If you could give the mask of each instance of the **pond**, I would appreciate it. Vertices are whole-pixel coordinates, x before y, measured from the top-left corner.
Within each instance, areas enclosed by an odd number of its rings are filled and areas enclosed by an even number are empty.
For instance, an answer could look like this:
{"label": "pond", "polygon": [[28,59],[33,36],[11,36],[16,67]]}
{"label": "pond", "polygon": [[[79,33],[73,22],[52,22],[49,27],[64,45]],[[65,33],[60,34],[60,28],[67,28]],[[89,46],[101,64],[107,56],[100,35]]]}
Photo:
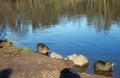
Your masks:
{"label": "pond", "polygon": [[0,0],[0,26],[7,26],[7,33],[6,38],[11,41],[13,41],[16,46],[21,47],[26,47],[34,51],[35,53],[36,49],[36,45],[39,43],[44,43],[49,47],[51,52],[56,52],[60,54],[64,57],[68,57],[67,56],[75,53],[76,54],[81,54],[87,57],[90,62],[90,63],[86,71],[88,73],[94,74],[93,67],[93,63],[97,60],[111,61],[115,63],[114,67],[113,72],[112,74],[113,78],[120,78],[120,25],[120,1],[118,0],[87,0]]}

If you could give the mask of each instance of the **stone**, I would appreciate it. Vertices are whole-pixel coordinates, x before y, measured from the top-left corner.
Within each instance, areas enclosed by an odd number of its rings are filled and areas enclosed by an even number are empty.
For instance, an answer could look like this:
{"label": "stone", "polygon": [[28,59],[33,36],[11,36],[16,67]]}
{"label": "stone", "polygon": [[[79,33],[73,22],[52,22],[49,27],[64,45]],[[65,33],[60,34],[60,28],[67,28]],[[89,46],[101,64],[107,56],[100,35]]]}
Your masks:
{"label": "stone", "polygon": [[50,55],[51,58],[62,59],[62,56],[54,52],[53,51]]}
{"label": "stone", "polygon": [[37,52],[44,55],[48,55],[49,51],[49,50],[48,46],[44,45],[46,44],[40,43],[37,45]]}
{"label": "stone", "polygon": [[67,60],[72,60],[75,65],[79,66],[83,66],[89,63],[88,62],[88,61],[86,57],[82,55],[72,54],[74,55],[71,55],[64,59]]}
{"label": "stone", "polygon": [[113,63],[109,61],[106,62],[99,60],[95,62],[94,66],[94,70],[109,71],[112,71],[113,67]]}

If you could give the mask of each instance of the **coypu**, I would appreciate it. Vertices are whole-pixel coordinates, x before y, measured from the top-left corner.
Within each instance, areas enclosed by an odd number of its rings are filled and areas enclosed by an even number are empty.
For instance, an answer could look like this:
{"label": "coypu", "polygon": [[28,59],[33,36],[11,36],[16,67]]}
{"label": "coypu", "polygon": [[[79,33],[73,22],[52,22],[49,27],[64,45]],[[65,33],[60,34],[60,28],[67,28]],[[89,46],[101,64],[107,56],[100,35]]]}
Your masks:
{"label": "coypu", "polygon": [[44,55],[48,55],[49,51],[49,49],[45,44],[41,43],[40,42],[37,46],[37,52]]}
{"label": "coypu", "polygon": [[94,64],[94,70],[109,71],[113,71],[112,70],[114,64],[112,62],[108,61],[107,62],[101,61],[100,60],[98,61]]}

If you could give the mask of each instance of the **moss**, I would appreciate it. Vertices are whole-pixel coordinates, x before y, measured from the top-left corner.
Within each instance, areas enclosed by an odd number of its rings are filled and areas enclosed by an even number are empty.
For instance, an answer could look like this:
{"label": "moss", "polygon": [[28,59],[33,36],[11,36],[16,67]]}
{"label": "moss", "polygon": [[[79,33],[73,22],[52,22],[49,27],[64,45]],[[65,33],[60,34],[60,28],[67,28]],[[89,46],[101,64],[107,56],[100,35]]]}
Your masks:
{"label": "moss", "polygon": [[24,51],[28,51],[30,49],[26,48],[22,48],[19,50]]}
{"label": "moss", "polygon": [[27,48],[21,48],[17,50],[19,51],[18,52],[22,53],[20,54],[26,53],[30,53],[31,51]]}
{"label": "moss", "polygon": [[5,43],[9,46],[13,46],[13,42],[6,41],[8,42]]}
{"label": "moss", "polygon": [[7,40],[0,40],[0,44],[3,44],[13,46],[13,42],[11,42]]}

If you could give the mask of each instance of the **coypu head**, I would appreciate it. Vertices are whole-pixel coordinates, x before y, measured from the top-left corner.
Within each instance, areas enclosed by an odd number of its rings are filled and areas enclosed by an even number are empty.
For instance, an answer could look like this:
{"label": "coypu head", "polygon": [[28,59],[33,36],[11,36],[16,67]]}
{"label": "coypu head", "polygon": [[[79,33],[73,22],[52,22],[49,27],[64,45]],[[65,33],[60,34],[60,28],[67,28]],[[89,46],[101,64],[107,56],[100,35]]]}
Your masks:
{"label": "coypu head", "polygon": [[106,67],[107,65],[109,69],[110,67],[111,72],[113,69],[114,63],[109,61],[105,63]]}
{"label": "coypu head", "polygon": [[49,51],[49,49],[45,44],[41,43],[40,42],[37,46],[37,52],[44,55],[48,55]]}
{"label": "coypu head", "polygon": [[109,61],[105,62],[103,61],[98,61],[94,64],[94,68],[95,70],[108,71],[112,71],[114,63],[113,65],[113,63]]}
{"label": "coypu head", "polygon": [[113,66],[113,63],[109,61],[107,62],[105,62],[106,69],[112,70]]}

